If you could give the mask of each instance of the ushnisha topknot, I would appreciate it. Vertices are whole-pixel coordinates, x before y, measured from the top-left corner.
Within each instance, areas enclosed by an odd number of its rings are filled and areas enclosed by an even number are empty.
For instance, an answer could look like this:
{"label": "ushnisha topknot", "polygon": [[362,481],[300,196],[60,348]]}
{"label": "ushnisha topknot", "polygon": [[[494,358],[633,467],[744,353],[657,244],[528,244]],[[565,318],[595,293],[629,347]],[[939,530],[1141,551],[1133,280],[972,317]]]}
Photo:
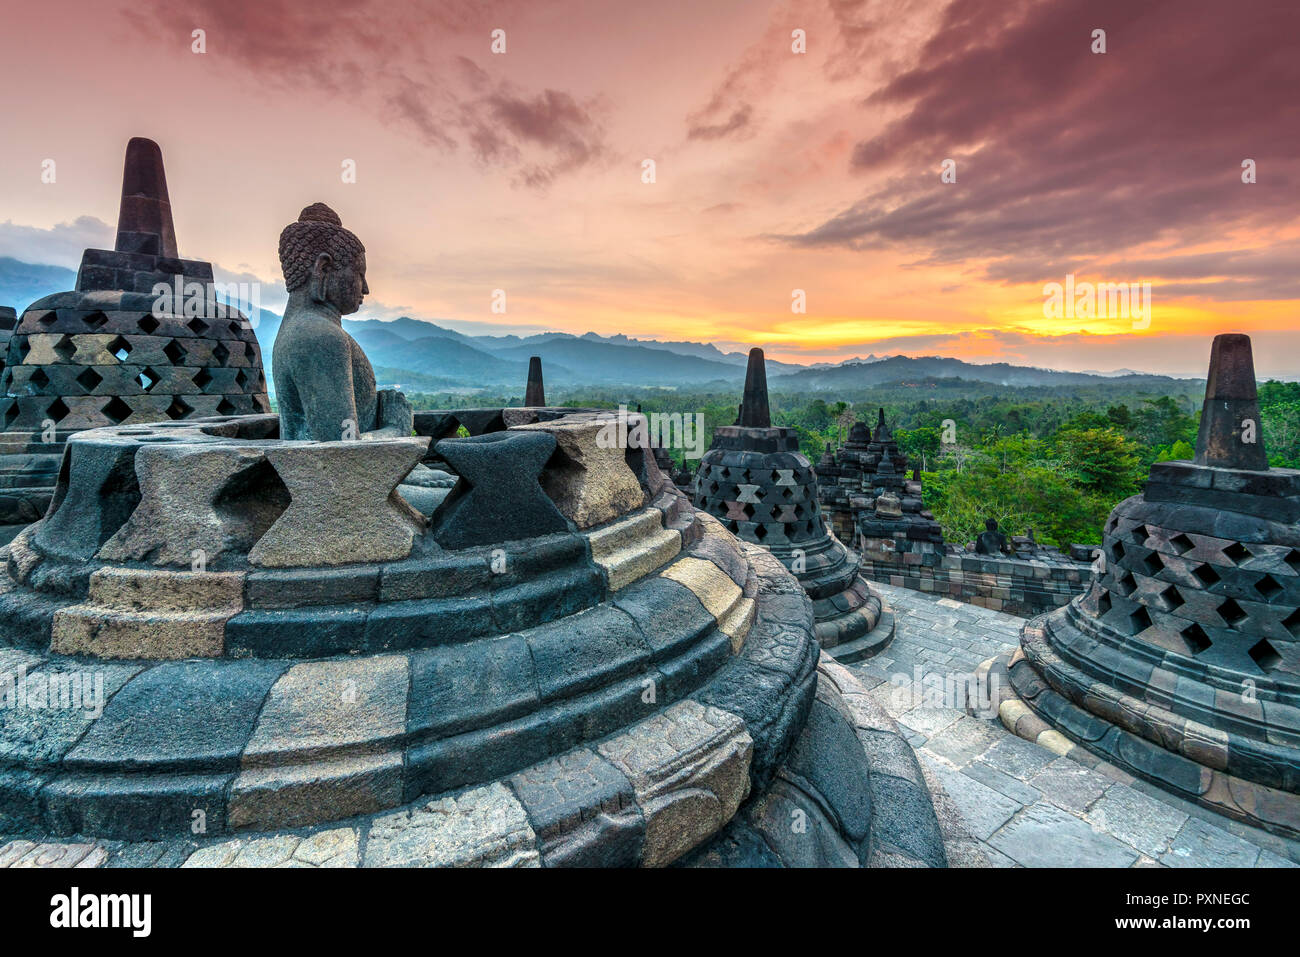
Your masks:
{"label": "ushnisha topknot", "polygon": [[292,292],[306,284],[317,256],[322,252],[330,254],[339,265],[347,265],[365,251],[364,245],[352,232],[343,227],[340,216],[325,203],[315,203],[303,208],[297,221],[284,228],[279,238],[279,256],[287,291]]}

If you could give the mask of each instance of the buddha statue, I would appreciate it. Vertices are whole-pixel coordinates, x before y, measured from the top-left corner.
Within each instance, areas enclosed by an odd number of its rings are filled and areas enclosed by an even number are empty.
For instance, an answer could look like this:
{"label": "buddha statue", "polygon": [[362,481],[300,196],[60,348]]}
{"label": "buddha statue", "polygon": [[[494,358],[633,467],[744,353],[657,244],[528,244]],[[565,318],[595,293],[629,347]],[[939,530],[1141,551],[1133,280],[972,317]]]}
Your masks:
{"label": "buddha statue", "polygon": [[357,312],[368,291],[365,250],[359,239],[342,225],[340,217],[326,204],[316,203],[303,209],[297,221],[284,228],[279,239],[279,255],[289,298],[273,349],[273,376],[279,408],[282,440],[334,441],[411,435],[414,416],[409,402],[396,390],[377,391],[374,370],[358,343],[342,328],[341,317]]}
{"label": "buddha statue", "polygon": [[975,552],[979,554],[1000,556],[1010,552],[1007,536],[1000,531],[996,520],[990,518],[985,521],[986,530],[978,536],[975,545]]}

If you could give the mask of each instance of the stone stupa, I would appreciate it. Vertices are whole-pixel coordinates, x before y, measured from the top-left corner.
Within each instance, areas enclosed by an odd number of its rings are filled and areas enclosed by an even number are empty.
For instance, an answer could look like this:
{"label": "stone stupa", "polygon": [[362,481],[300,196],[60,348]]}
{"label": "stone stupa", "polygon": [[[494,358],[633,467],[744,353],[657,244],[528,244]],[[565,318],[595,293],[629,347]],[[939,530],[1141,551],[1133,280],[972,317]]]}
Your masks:
{"label": "stone stupa", "polygon": [[[539,408],[416,412],[361,373],[346,386],[328,371],[343,361],[364,372],[369,363],[339,322],[365,290],[364,249],[332,210],[316,203],[285,231],[280,253],[291,298],[276,344],[276,391],[295,397],[284,413],[101,427],[71,435],[50,511],[0,552],[0,669],[25,689],[57,675],[99,675],[107,701],[100,714],[84,710],[0,710],[0,832],[28,840],[98,847],[115,861],[197,865],[747,865],[942,866],[959,846],[941,827],[918,762],[893,721],[848,672],[819,651],[804,589],[767,550],[743,543],[678,493],[646,452],[603,440],[619,425],[615,414]],[[458,479],[428,518],[404,501],[402,482],[419,462],[437,459]],[[286,430],[332,431],[340,408],[355,416],[352,439],[283,441]]]}
{"label": "stone stupa", "polygon": [[1144,492],[1117,505],[1104,528],[1102,558],[1086,592],[1064,608],[1028,622],[1008,666],[1015,695],[1002,704],[1002,721],[1026,738],[1054,730],[1128,772],[1227,815],[1294,838],[1300,835],[1300,496],[1300,471],[1267,466],[1249,337],[1235,334],[1214,338],[1195,459],[1153,464]]}
{"label": "stone stupa", "polygon": [[741,539],[763,546],[791,570],[813,602],[818,642],[842,660],[855,661],[878,653],[893,636],[893,617],[860,574],[860,558],[835,536],[824,521],[819,500],[817,475],[807,458],[800,453],[795,429],[771,426],[763,351],[757,347],[750,351],[743,398],[736,425],[717,427],[710,450],[704,455],[694,480],[695,506],[712,514]]}
{"label": "stone stupa", "polygon": [[[179,258],[160,147],[152,141],[136,137],[127,144],[118,228],[114,250],[85,249],[74,291],[46,296],[27,307],[9,339],[0,385],[0,541],[44,515],[51,498],[68,436],[86,428],[270,411],[258,342],[247,317],[215,296],[211,264]],[[184,295],[160,297],[153,290],[161,285]]]}

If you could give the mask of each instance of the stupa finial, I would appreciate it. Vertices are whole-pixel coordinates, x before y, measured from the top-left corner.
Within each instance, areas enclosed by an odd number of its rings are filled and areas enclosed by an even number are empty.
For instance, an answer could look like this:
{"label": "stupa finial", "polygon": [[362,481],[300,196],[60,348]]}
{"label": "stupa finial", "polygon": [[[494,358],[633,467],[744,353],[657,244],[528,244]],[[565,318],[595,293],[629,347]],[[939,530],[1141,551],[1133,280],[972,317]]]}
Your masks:
{"label": "stupa finial", "polygon": [[157,143],[146,138],[134,137],[127,144],[115,250],[119,252],[138,253],[175,258],[179,256],[161,151]]}
{"label": "stupa finial", "polygon": [[529,362],[528,375],[524,403],[524,407],[540,407],[546,405],[543,380],[541,360],[540,356],[531,356]]}
{"label": "stupa finial", "polygon": [[745,427],[770,428],[771,423],[766,378],[764,353],[760,347],[750,349],[742,405],[738,425]]}
{"label": "stupa finial", "polygon": [[1205,394],[1194,462],[1199,465],[1252,470],[1267,470],[1268,463],[1264,445],[1250,337],[1243,334],[1220,334],[1213,341]]}

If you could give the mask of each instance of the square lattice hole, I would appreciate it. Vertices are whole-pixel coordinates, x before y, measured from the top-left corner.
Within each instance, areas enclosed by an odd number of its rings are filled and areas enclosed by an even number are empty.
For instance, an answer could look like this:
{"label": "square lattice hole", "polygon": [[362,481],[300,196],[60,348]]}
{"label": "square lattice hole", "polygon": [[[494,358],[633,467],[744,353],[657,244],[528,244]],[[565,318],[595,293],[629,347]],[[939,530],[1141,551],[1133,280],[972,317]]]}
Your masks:
{"label": "square lattice hole", "polygon": [[1247,614],[1235,600],[1229,598],[1220,605],[1217,609],[1218,615],[1230,626],[1235,626],[1247,618]]}
{"label": "square lattice hole", "polygon": [[125,361],[132,351],[132,346],[123,336],[116,336],[106,347],[108,352],[120,361]]}
{"label": "square lattice hole", "polygon": [[1275,579],[1271,575],[1265,574],[1256,583],[1254,587],[1266,601],[1272,601],[1274,597],[1283,591],[1283,586]]}
{"label": "square lattice hole", "polygon": [[1221,580],[1221,576],[1208,564],[1200,564],[1194,569],[1193,574],[1206,588],[1210,588]]}
{"label": "square lattice hole", "polygon": [[1282,623],[1283,627],[1287,628],[1293,637],[1300,638],[1300,608],[1290,614]]}
{"label": "square lattice hole", "polygon": [[1238,565],[1254,556],[1244,545],[1239,542],[1234,542],[1223,550],[1224,553],[1233,563]]}
{"label": "square lattice hole", "polygon": [[1164,563],[1159,553],[1152,551],[1143,561],[1143,565],[1146,572],[1150,577],[1156,577],[1165,567]]}
{"label": "square lattice hole", "polygon": [[1116,579],[1116,590],[1124,597],[1128,597],[1136,589],[1137,585],[1136,581],[1133,575],[1130,571],[1125,570],[1123,574]]}
{"label": "square lattice hole", "polygon": [[1147,526],[1143,525],[1139,525],[1130,530],[1131,541],[1138,545],[1144,545],[1149,535]]}
{"label": "square lattice hole", "polygon": [[1282,661],[1281,657],[1270,643],[1266,639],[1262,639],[1248,650],[1248,654],[1261,670],[1267,672],[1273,671]]}
{"label": "square lattice hole", "polygon": [[103,381],[103,377],[99,374],[91,367],[86,367],[75,379],[87,393],[93,392],[96,387]]}
{"label": "square lattice hole", "polygon": [[1170,585],[1162,591],[1159,596],[1165,611],[1171,612],[1185,603],[1185,602],[1176,586]]}
{"label": "square lattice hole", "polygon": [[100,409],[108,419],[115,424],[119,424],[132,414],[132,409],[120,396],[115,396]]}
{"label": "square lattice hole", "polygon": [[1181,637],[1187,642],[1190,654],[1197,655],[1209,648],[1212,643],[1208,635],[1198,623],[1193,623],[1181,631]]}
{"label": "square lattice hole", "polygon": [[1152,625],[1152,620],[1146,608],[1139,607],[1129,615],[1130,627],[1130,634],[1136,635]]}
{"label": "square lattice hole", "polygon": [[1180,533],[1169,540],[1169,544],[1175,551],[1180,556],[1191,550],[1195,547],[1195,543],[1184,533]]}
{"label": "square lattice hole", "polygon": [[188,405],[180,396],[176,396],[166,410],[167,416],[173,420],[184,419],[194,411],[192,406]]}
{"label": "square lattice hole", "polygon": [[163,349],[163,353],[172,364],[178,366],[184,365],[184,361],[187,355],[186,351],[176,339],[172,339]]}
{"label": "square lattice hole", "polygon": [[159,327],[160,323],[152,314],[145,313],[139,320],[137,324],[139,329],[145,334],[151,334]]}

